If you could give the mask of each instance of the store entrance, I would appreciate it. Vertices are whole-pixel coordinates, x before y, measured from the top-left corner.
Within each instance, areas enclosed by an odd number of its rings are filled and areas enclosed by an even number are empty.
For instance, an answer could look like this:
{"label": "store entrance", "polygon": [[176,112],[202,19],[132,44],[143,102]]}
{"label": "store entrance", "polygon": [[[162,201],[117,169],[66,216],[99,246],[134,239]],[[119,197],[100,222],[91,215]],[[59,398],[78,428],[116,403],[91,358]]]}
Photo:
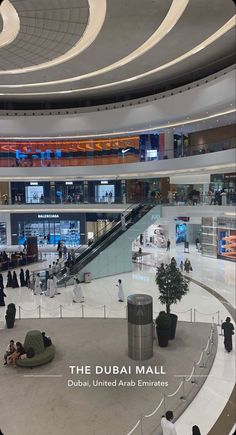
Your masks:
{"label": "store entrance", "polygon": [[23,222],[18,223],[18,243],[22,245],[26,240],[30,236],[34,236],[38,238],[38,244],[41,245],[56,245],[58,242],[60,240],[68,246],[76,246],[80,245],[80,221],[74,220],[59,220],[61,221]]}

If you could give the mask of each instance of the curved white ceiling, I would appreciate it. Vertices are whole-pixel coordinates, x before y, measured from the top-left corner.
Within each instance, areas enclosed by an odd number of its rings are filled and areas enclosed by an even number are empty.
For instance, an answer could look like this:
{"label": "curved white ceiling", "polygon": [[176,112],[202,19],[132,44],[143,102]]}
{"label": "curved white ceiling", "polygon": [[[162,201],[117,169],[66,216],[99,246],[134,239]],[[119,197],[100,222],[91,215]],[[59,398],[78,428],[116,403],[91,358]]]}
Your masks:
{"label": "curved white ceiling", "polygon": [[[118,61],[105,67],[77,77],[76,80],[80,80],[92,77],[109,72],[117,68],[121,67],[134,60],[145,53],[152,48],[164,38],[172,29],[178,21],[187,7],[189,0],[173,0],[173,1],[167,15],[158,28],[143,44],[131,53]],[[56,59],[49,62],[31,67],[2,71],[0,71],[0,74],[17,74],[35,71],[52,66],[54,66],[64,61],[66,61],[79,54],[91,44],[100,31],[106,15],[106,0],[89,0],[90,10],[90,20],[88,28],[85,33],[88,33],[89,44],[86,45],[86,34],[83,36],[85,44],[82,44],[82,41],[64,55]],[[93,39],[89,38],[89,32],[95,35]],[[81,50],[74,50],[80,43],[81,47]]]}
{"label": "curved white ceiling", "polygon": [[2,4],[0,6],[0,14],[2,17],[3,22],[3,26],[2,30],[0,34],[0,48],[10,44],[11,43],[15,40],[20,30],[20,20],[17,12],[13,5],[11,4],[9,0],[4,0]]}
{"label": "curved white ceiling", "polygon": [[[70,90],[58,91],[45,92],[13,93],[0,93],[0,95],[16,95],[20,96],[25,95],[42,95],[65,94],[87,91],[105,88],[126,83],[132,82],[171,67],[180,62],[192,56],[200,51],[204,49],[221,37],[235,26],[235,20],[236,14],[231,19],[226,22],[223,26],[206,39],[192,49],[180,56],[154,69],[148,71],[144,73],[125,79],[118,81],[90,87],[74,89]],[[62,84],[79,80],[83,78],[87,78],[87,74],[83,76],[73,77],[71,78],[47,82],[36,83],[26,84],[4,85],[0,85],[1,88],[12,88],[33,87],[53,85]]]}
{"label": "curved white ceiling", "polygon": [[[106,16],[107,2],[106,0],[88,0],[89,6],[89,19],[88,24],[84,33],[80,40],[75,44],[72,48],[62,55],[50,61],[35,65],[23,68],[7,70],[0,70],[0,75],[13,74],[21,74],[40,70],[55,66],[67,61],[77,56],[90,46],[94,41],[97,37],[103,25]],[[9,0],[4,0],[4,3]],[[0,46],[1,48],[1,41]]]}

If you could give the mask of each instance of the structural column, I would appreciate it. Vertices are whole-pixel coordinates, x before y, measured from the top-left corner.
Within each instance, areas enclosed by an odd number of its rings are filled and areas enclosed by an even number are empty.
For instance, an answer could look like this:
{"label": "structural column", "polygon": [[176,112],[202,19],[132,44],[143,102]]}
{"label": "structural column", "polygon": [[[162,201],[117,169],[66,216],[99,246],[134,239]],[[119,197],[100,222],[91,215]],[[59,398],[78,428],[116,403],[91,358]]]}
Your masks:
{"label": "structural column", "polygon": [[167,156],[168,159],[170,159],[174,158],[174,134],[173,129],[166,129],[164,133],[164,156]]}

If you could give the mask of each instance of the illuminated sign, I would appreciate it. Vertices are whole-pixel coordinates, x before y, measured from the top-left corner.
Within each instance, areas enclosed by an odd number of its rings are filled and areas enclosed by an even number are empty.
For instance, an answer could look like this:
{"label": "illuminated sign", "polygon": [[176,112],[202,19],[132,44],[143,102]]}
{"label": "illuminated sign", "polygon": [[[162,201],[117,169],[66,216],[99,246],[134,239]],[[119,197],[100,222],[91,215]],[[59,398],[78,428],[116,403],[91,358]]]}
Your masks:
{"label": "illuminated sign", "polygon": [[59,214],[38,214],[38,218],[52,218],[54,219],[59,218]]}

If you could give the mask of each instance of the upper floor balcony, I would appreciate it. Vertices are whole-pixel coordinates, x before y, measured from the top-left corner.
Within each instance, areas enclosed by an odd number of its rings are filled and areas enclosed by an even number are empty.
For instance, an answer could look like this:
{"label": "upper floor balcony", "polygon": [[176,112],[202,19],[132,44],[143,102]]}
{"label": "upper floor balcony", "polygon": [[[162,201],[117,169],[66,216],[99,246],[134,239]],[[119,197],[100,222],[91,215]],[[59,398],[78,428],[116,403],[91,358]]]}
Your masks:
{"label": "upper floor balcony", "polygon": [[161,135],[157,134],[101,139],[83,140],[32,141],[0,141],[0,168],[22,168],[26,169],[33,168],[70,167],[128,164],[141,162],[167,160],[170,157],[175,159],[193,156],[197,156],[235,148],[235,139],[234,137],[212,142],[205,142],[202,140],[197,144],[191,141],[187,136],[175,134],[171,146],[165,146]]}

